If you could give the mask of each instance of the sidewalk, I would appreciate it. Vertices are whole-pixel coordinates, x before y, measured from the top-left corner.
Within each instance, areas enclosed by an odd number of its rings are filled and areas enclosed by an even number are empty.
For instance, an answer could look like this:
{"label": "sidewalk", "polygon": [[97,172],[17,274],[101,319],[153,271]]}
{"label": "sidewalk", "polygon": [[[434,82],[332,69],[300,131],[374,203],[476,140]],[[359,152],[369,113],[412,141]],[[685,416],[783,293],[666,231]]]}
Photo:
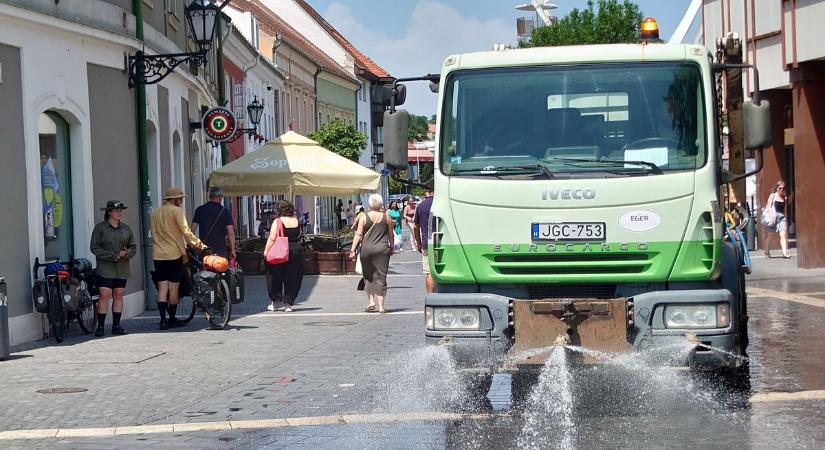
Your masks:
{"label": "sidewalk", "polygon": [[[103,427],[205,421],[235,420],[339,414],[355,410],[370,387],[362,382],[370,378],[369,369],[386,355],[422,345],[423,278],[420,274],[420,254],[408,252],[393,256],[390,272],[388,304],[391,314],[363,313],[367,295],[356,290],[358,276],[306,276],[294,313],[266,312],[267,300],[263,275],[246,278],[246,301],[233,310],[233,318],[225,331],[209,330],[204,317],[197,317],[185,328],[160,332],[156,312],[123,321],[127,336],[98,338],[72,333],[60,346],[49,339],[12,348],[12,360],[0,363],[0,398],[5,411],[0,417],[0,430],[82,427]],[[81,388],[83,392],[66,394],[44,394],[37,391],[55,388]]]}

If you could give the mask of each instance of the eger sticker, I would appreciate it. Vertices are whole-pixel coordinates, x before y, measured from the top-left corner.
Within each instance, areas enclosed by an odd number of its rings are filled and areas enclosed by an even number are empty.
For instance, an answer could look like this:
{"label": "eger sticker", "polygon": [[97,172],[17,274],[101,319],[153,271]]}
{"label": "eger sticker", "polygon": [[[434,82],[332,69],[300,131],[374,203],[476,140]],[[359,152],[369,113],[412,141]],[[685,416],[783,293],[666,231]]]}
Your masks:
{"label": "eger sticker", "polygon": [[636,232],[646,232],[656,229],[662,222],[662,218],[656,212],[645,210],[633,210],[625,213],[619,217],[618,222],[620,227],[627,231]]}

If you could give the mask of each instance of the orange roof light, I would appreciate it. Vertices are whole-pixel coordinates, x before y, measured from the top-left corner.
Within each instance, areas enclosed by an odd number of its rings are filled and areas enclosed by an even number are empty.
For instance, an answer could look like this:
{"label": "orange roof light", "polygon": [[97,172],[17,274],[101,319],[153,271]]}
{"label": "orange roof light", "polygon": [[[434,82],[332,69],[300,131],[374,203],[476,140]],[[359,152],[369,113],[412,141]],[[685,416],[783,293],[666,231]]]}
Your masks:
{"label": "orange roof light", "polygon": [[654,18],[648,17],[643,20],[640,31],[640,36],[643,41],[659,40],[659,29],[658,24]]}

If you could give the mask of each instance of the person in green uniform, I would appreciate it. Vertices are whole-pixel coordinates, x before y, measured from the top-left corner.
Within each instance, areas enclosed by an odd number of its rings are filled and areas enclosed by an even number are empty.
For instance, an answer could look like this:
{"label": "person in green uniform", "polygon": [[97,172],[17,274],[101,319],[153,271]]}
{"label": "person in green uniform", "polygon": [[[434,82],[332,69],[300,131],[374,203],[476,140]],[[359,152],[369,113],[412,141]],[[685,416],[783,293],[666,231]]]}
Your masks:
{"label": "person in green uniform", "polygon": [[95,335],[101,337],[104,333],[104,327],[110,300],[113,300],[112,305],[113,320],[112,329],[112,335],[122,335],[127,334],[120,324],[123,308],[123,301],[127,280],[130,276],[130,259],[136,255],[136,244],[130,227],[121,221],[124,211],[127,207],[121,202],[117,200],[110,200],[104,209],[104,220],[95,225],[93,230],[90,245],[91,252],[95,255],[97,262],[97,282],[100,294],[97,313],[98,323]]}

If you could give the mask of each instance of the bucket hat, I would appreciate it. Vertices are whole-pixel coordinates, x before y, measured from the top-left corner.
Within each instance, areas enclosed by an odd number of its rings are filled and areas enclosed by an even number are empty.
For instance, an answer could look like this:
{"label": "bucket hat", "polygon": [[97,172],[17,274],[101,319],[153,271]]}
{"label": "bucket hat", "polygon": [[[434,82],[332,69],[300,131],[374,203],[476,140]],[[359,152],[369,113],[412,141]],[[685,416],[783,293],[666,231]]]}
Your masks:
{"label": "bucket hat", "polygon": [[171,187],[166,189],[163,199],[166,200],[170,199],[183,198],[187,196],[180,187]]}
{"label": "bucket hat", "polygon": [[107,211],[115,209],[127,209],[128,207],[124,205],[122,201],[116,200],[109,200],[104,208],[101,208],[101,211]]}

